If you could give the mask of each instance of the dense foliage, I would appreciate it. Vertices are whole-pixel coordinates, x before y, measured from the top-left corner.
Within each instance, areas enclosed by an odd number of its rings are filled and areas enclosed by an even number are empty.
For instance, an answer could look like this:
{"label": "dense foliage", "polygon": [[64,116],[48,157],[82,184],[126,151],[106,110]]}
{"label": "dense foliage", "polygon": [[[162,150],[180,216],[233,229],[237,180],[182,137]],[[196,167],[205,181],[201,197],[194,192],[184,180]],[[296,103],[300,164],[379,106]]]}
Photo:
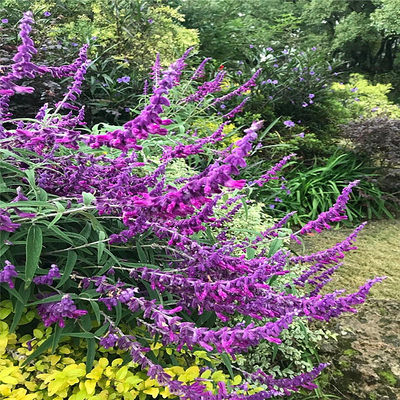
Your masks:
{"label": "dense foliage", "polygon": [[398,25],[399,14],[397,0],[305,0],[289,1],[271,0],[267,2],[260,0],[255,0],[244,3],[239,0],[223,0],[218,2],[211,0],[176,0],[175,3],[181,5],[183,12],[186,16],[187,26],[199,29],[202,48],[206,54],[221,60],[240,60],[248,45],[271,46],[283,51],[284,46],[296,47],[300,44],[310,47],[318,44],[328,54],[342,58],[352,68],[357,68],[364,72],[375,72],[391,71],[398,68],[398,44],[400,36]]}
{"label": "dense foliage", "polygon": [[[242,207],[246,208],[246,192],[275,180],[291,155],[252,180],[234,179],[247,165],[247,159],[263,131],[263,121],[254,121],[239,140],[220,150],[204,151],[206,147],[223,141],[225,124],[244,107],[241,103],[223,116],[224,122],[209,136],[186,135],[187,141],[174,139],[174,132],[186,131],[190,118],[175,120],[171,99],[190,116],[203,107],[212,109],[235,97],[249,92],[257,83],[259,71],[241,85],[218,97],[225,75],[222,70],[210,81],[196,83],[203,73],[206,60],[188,78],[194,88],[184,96],[183,76],[190,50],[166,69],[161,68],[158,58],[153,68],[149,98],[138,115],[119,127],[105,127],[92,132],[83,130],[85,109],[76,103],[89,62],[85,45],[77,58],[72,64],[58,67],[34,63],[33,57],[37,51],[31,38],[33,15],[27,11],[20,23],[20,44],[11,64],[0,79],[1,157],[0,248],[1,253],[0,288],[2,297],[11,300],[13,309],[9,332],[14,333],[28,307],[34,307],[45,327],[53,327],[51,334],[44,342],[31,341],[29,355],[24,361],[25,366],[51,347],[55,350],[65,337],[80,338],[86,341],[86,367],[88,373],[94,365],[96,342],[106,349],[115,348],[129,355],[129,359],[171,393],[189,399],[259,399],[292,394],[302,388],[314,388],[313,380],[326,365],[322,364],[290,378],[276,378],[268,371],[246,371],[235,364],[236,356],[265,341],[279,346],[281,333],[297,320],[328,320],[345,312],[355,312],[354,306],[363,302],[371,287],[383,278],[371,279],[355,293],[345,295],[341,290],[321,296],[320,292],[340,264],[345,252],[354,249],[353,243],[363,224],[348,237],[330,249],[304,256],[296,256],[282,246],[289,239],[299,241],[302,235],[330,228],[330,224],[345,219],[346,204],[357,181],[350,182],[342,191],[335,204],[293,233],[283,227],[293,212],[259,232],[234,240],[229,232],[230,222]],[[30,94],[35,89],[22,83],[37,76],[60,78],[73,77],[63,98],[53,106],[43,105],[34,119],[12,118],[8,101],[16,94]],[[220,358],[233,381],[218,380],[214,390],[211,386],[214,366],[207,363],[200,379],[197,373],[183,379],[168,372],[166,363],[157,359],[153,350],[161,343],[166,353],[206,351],[208,358]],[[167,166],[175,159],[183,159],[192,164],[198,156],[201,162],[194,175],[180,177],[172,182],[166,176]],[[157,137],[172,138],[173,146],[160,141],[157,150],[149,156],[148,150],[157,145]],[[83,365],[76,364],[73,370],[83,377]],[[235,380],[233,370],[239,371],[243,380]],[[12,389],[13,379],[2,390]],[[93,384],[89,383],[85,390],[93,392]]]}
{"label": "dense foliage", "polygon": [[[22,12],[27,9],[32,9],[37,24],[33,37],[40,51],[37,55],[37,62],[58,64],[70,62],[78,55],[79,47],[86,43],[90,43],[90,57],[96,61],[89,65],[87,79],[88,85],[84,85],[81,102],[86,105],[88,122],[124,120],[129,119],[129,107],[136,104],[136,95],[142,92],[144,77],[159,52],[164,67],[169,64],[189,47],[198,44],[197,32],[183,27],[184,16],[166,2],[156,0],[144,1],[140,0],[130,1],[122,0],[110,1],[88,0],[78,2],[74,0],[61,1],[27,0],[20,1],[6,0],[0,4],[0,15],[6,15],[7,23],[1,23],[2,43],[0,47],[0,57],[5,59],[0,64],[7,64],[17,45],[16,41],[17,31],[16,26]],[[16,108],[16,115],[28,117],[33,105],[39,102],[54,101],[54,96],[65,87],[62,83],[39,79],[32,82],[36,90],[28,106],[22,99],[17,97],[16,102],[21,109],[20,113]]]}
{"label": "dense foliage", "polygon": [[341,128],[343,137],[350,139],[357,152],[374,161],[381,171],[381,175],[379,179],[381,186],[385,188],[389,193],[393,193],[398,198],[400,191],[400,119],[390,119],[384,116],[380,117],[359,120],[355,122],[351,122]]}

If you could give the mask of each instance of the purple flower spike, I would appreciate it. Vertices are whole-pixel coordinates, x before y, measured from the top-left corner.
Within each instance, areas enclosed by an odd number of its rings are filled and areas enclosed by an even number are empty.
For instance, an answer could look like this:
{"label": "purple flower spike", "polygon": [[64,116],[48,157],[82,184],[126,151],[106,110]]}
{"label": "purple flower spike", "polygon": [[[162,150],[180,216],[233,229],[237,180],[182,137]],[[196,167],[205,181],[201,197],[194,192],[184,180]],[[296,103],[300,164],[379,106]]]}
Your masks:
{"label": "purple flower spike", "polygon": [[0,21],[4,24],[6,24],[10,21],[6,18],[5,18]]}
{"label": "purple flower spike", "polygon": [[352,189],[360,182],[358,180],[351,182],[348,186],[344,188],[341,194],[337,199],[336,203],[327,211],[320,214],[316,220],[308,222],[299,232],[299,234],[303,234],[308,233],[314,230],[319,233],[324,229],[330,229],[331,227],[329,223],[347,219],[347,216],[343,214],[346,212],[346,205],[352,191]]}
{"label": "purple flower spike", "polygon": [[51,16],[51,12],[47,11],[46,11],[42,14],[46,17],[47,17]]}

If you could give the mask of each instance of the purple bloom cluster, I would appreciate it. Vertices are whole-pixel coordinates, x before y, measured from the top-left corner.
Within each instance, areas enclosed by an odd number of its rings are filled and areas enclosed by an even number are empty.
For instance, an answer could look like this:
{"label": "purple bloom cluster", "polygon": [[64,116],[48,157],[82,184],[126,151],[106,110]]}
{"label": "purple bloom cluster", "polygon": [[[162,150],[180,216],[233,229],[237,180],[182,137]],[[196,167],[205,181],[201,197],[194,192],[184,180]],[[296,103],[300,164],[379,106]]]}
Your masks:
{"label": "purple bloom cluster", "polygon": [[129,83],[131,78],[129,77],[131,76],[124,76],[120,78],[117,78],[117,82],[120,83]]}
{"label": "purple bloom cluster", "polygon": [[35,277],[32,281],[36,284],[48,285],[52,285],[53,283],[54,278],[59,278],[61,277],[60,272],[57,266],[58,265],[53,264],[50,269],[48,273],[48,274],[40,276]]}
{"label": "purple bloom cluster", "polygon": [[1,209],[0,210],[0,231],[13,232],[21,226],[17,223],[13,223],[10,217],[10,215],[7,210]]}
{"label": "purple bloom cluster", "polygon": [[14,288],[14,283],[12,279],[18,276],[18,274],[16,271],[15,267],[10,261],[6,260],[5,265],[1,271],[0,269],[0,282],[7,283],[10,288]]}
{"label": "purple bloom cluster", "polygon": [[87,314],[87,310],[79,310],[76,306],[73,301],[68,294],[63,296],[60,302],[54,303],[48,303],[40,304],[37,308],[38,313],[46,327],[47,327],[57,322],[60,327],[65,327],[65,318],[73,319],[77,319],[86,314]]}

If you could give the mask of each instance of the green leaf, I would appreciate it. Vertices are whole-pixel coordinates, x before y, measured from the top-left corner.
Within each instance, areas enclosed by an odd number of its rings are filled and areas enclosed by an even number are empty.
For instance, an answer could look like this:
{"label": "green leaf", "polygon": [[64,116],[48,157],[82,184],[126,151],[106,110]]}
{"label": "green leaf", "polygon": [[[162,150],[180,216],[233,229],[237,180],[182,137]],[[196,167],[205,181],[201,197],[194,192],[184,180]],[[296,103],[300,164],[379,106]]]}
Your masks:
{"label": "green leaf", "polygon": [[[33,302],[26,305],[28,306],[32,306],[40,304],[44,304],[48,303],[61,301],[63,294],[56,294]],[[73,293],[69,293],[69,295],[71,299],[75,299],[80,298],[75,294]]]}
{"label": "green leaf", "polygon": [[105,334],[109,327],[109,323],[105,323],[105,324],[95,331],[94,335],[97,336],[103,336]]}
{"label": "green leaf", "polygon": [[4,285],[3,287],[9,292],[11,296],[15,297],[18,301],[23,303],[24,301],[23,297],[21,297],[21,296],[15,288],[13,289],[9,288],[8,285]]}
{"label": "green leaf", "polygon": [[247,202],[245,198],[241,198],[241,201],[243,205],[245,213],[245,217],[247,221],[248,219],[248,206]]}
{"label": "green leaf", "polygon": [[116,314],[115,320],[115,324],[118,325],[121,320],[122,316],[122,306],[120,302],[118,302],[115,308]]}
{"label": "green leaf", "polygon": [[[73,242],[72,238],[62,231],[59,227],[55,225],[51,226],[51,222],[41,220],[40,223],[45,225],[49,227],[49,228],[58,239],[62,239],[62,241],[64,241],[72,245],[74,245],[74,240]],[[72,234],[70,233],[69,233],[70,235]],[[64,243],[62,242],[61,242],[59,243]]]}
{"label": "green leaf", "polygon": [[65,207],[60,203],[61,202],[55,201],[55,204],[57,208],[57,214],[48,226],[48,228],[50,228],[54,226],[62,216],[64,211],[65,211]]}
{"label": "green leaf", "polygon": [[246,250],[247,258],[249,259],[253,259],[255,255],[256,251],[254,248],[250,247],[249,246]]}
{"label": "green leaf", "polygon": [[32,225],[29,229],[27,237],[26,246],[26,253],[25,276],[25,288],[29,287],[32,281],[36,271],[38,267],[43,242],[42,231],[40,227],[36,225]]}
{"label": "green leaf", "polygon": [[29,184],[34,191],[37,192],[38,189],[36,185],[35,178],[35,174],[34,169],[27,169],[29,170],[25,170],[24,172],[27,177]]}
{"label": "green leaf", "polygon": [[232,379],[234,379],[234,375],[233,371],[230,357],[226,353],[222,353],[221,356],[221,358],[229,373]]}
{"label": "green leaf", "polygon": [[145,252],[141,246],[139,242],[140,241],[136,241],[136,247],[139,259],[141,262],[145,263],[149,262],[148,257],[147,257]]}
{"label": "green leaf", "polygon": [[73,337],[88,339],[90,339],[94,338],[94,334],[90,332],[70,332],[68,333],[62,334],[62,336]]}
{"label": "green leaf", "polygon": [[96,301],[90,301],[90,304],[92,308],[95,315],[96,320],[100,325],[100,310],[99,306]]}
{"label": "green leaf", "polygon": [[88,338],[90,339],[86,339],[87,345],[86,364],[86,373],[89,373],[92,369],[95,356],[96,348],[96,343],[94,338]]}
{"label": "green leaf", "polygon": [[274,255],[281,247],[283,243],[284,242],[280,239],[276,239],[272,241],[270,246],[269,248],[268,257],[270,257]]}
{"label": "green leaf", "polygon": [[53,334],[51,336],[52,340],[51,344],[53,354],[54,353],[58,345],[60,339],[63,332],[63,328],[62,328],[57,324],[55,327]]}
{"label": "green leaf", "polygon": [[[104,252],[105,246],[105,242],[99,242],[97,246],[97,262],[99,265]],[[106,237],[106,233],[103,231],[99,231],[99,241],[101,241],[105,239]]]}
{"label": "green leaf", "polygon": [[92,193],[84,192],[82,193],[83,201],[84,205],[86,206],[90,206],[93,201],[95,198],[95,197]]}
{"label": "green leaf", "polygon": [[70,277],[73,269],[76,264],[77,258],[78,257],[76,252],[74,251],[68,251],[67,260],[65,264],[65,267],[62,273],[62,276],[59,282],[56,287],[58,288],[62,286]]}
{"label": "green leaf", "polygon": [[23,366],[30,363],[30,362],[43,353],[51,347],[52,343],[52,338],[51,336],[45,340],[34,352],[25,359],[22,365]]}
{"label": "green leaf", "polygon": [[10,333],[14,332],[17,326],[20,321],[31,293],[31,287],[25,288],[23,284],[21,284],[18,290],[18,293],[22,301],[16,301],[14,308],[14,315],[12,323],[10,327]]}

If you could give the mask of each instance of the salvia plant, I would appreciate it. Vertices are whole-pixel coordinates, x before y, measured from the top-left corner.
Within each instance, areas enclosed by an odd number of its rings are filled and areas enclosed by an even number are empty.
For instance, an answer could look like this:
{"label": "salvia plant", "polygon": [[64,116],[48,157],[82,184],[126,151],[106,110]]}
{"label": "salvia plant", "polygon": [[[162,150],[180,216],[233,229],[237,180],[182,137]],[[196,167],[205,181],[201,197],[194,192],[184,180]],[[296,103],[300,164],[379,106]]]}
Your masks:
{"label": "salvia plant", "polygon": [[[252,182],[235,178],[247,164],[246,160],[262,129],[263,121],[255,121],[233,145],[215,153],[215,159],[201,172],[166,183],[165,170],[170,161],[179,158],[186,159],[202,152],[203,147],[219,141],[223,133],[223,125],[209,137],[195,138],[188,144],[178,142],[164,149],[156,168],[145,173],[141,147],[151,135],[169,135],[168,126],[174,123],[173,116],[164,118],[170,105],[169,96],[179,85],[189,51],[163,71],[157,61],[153,69],[149,100],[140,113],[118,129],[90,134],[81,129],[84,124],[84,109],[76,105],[88,63],[85,45],[74,63],[57,67],[37,64],[33,60],[36,50],[30,37],[33,21],[31,12],[26,12],[20,23],[21,42],[11,64],[0,79],[1,157],[0,248],[1,266],[0,275],[1,295],[12,299],[14,314],[10,329],[13,333],[26,308],[34,307],[46,327],[54,327],[54,333],[39,346],[31,343],[33,352],[25,359],[26,364],[51,347],[55,350],[62,337],[75,337],[87,340],[87,370],[92,368],[96,341],[105,348],[118,348],[169,392],[185,399],[262,399],[288,395],[302,388],[314,388],[313,380],[327,365],[323,364],[292,378],[275,378],[266,371],[245,371],[234,365],[235,356],[264,341],[279,344],[281,333],[298,317],[327,321],[345,312],[355,312],[354,306],[363,302],[372,286],[384,278],[371,279],[355,293],[345,294],[340,290],[323,295],[319,292],[329,280],[346,252],[355,248],[353,244],[363,224],[342,241],[329,249],[305,256],[294,255],[281,245],[285,239],[299,240],[305,234],[330,228],[330,224],[345,218],[346,203],[357,180],[345,187],[334,205],[292,234],[283,228],[291,213],[254,237],[235,242],[226,232],[233,216],[240,206],[248,188],[263,186],[276,179],[290,155]],[[173,350],[203,350],[222,359],[228,371],[238,370],[244,381],[228,385],[220,381],[217,390],[207,390],[207,374],[191,383],[183,382],[167,373],[157,361],[149,344],[157,342]],[[46,74],[53,78],[73,77],[67,91],[55,106],[42,105],[35,119],[13,119],[8,106],[10,98],[17,93],[32,93],[32,88],[23,85],[23,80]],[[182,98],[181,105],[201,103],[212,96],[211,104],[219,104],[256,86],[258,71],[252,78],[229,94],[217,97],[222,79],[220,73],[212,81],[200,83],[197,91]],[[227,322],[240,314],[244,320],[232,326]],[[215,211],[218,206],[229,211],[221,218]],[[217,329],[216,319],[227,324]],[[194,78],[202,73],[201,66]]]}

